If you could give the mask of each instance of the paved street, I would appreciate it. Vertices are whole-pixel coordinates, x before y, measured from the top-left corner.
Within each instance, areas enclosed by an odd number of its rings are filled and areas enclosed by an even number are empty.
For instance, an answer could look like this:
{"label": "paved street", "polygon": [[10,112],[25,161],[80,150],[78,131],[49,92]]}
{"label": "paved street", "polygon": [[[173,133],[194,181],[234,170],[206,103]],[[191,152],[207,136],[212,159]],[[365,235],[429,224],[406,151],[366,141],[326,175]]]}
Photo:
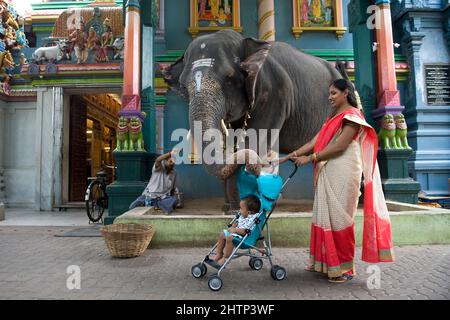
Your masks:
{"label": "paved street", "polygon": [[[254,271],[249,268],[247,259],[237,260],[223,273],[224,288],[218,293],[210,291],[207,285],[207,277],[197,280],[190,275],[190,269],[206,252],[207,248],[171,249],[148,249],[143,256],[132,259],[114,259],[110,257],[102,238],[66,238],[53,236],[71,228],[65,227],[22,227],[0,226],[0,299],[450,299],[450,246],[408,246],[396,248],[397,262],[392,264],[380,264],[381,272],[381,281],[379,289],[368,290],[367,279],[373,275],[366,272],[369,265],[359,261],[360,248],[357,252],[357,277],[346,284],[329,284],[323,275],[303,271],[303,266],[307,258],[307,250],[303,248],[297,249],[275,248],[274,252],[276,263],[286,268],[288,275],[284,281],[276,282],[270,277],[268,263],[259,271]],[[81,273],[81,289],[68,290],[66,282],[69,276],[66,269],[72,265],[79,266]]]}

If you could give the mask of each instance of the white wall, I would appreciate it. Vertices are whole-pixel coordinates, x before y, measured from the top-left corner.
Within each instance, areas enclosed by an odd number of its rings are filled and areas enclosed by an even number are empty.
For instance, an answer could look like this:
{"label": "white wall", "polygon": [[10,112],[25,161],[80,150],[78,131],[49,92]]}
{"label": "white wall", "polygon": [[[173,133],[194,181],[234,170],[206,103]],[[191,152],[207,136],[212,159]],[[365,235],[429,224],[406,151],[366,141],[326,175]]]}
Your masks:
{"label": "white wall", "polygon": [[35,126],[36,126],[34,155],[33,160],[36,164],[35,187],[35,210],[51,211],[56,204],[60,204],[62,191],[61,185],[62,179],[63,112],[64,108],[63,103],[63,90],[59,87],[39,88],[37,95]]}
{"label": "white wall", "polygon": [[34,155],[36,137],[36,102],[0,102],[0,118],[3,116],[3,121],[0,119],[1,130],[0,139],[1,146],[0,158],[1,156],[0,165],[4,167],[5,193],[7,206],[21,206],[32,207],[35,203],[35,182],[36,167]]}

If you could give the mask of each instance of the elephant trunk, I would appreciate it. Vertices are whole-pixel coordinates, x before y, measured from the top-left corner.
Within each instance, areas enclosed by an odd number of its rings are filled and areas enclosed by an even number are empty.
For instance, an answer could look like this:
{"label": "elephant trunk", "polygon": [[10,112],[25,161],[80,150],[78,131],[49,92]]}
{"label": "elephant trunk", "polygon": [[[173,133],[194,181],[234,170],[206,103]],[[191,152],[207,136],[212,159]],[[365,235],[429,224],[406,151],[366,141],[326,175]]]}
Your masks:
{"label": "elephant trunk", "polygon": [[[203,152],[197,156],[203,157],[202,161],[205,165],[208,173],[221,179],[225,179],[223,171],[225,160],[225,155],[223,147],[225,145],[224,136],[228,134],[225,122],[225,98],[219,84],[213,79],[205,77],[202,80],[201,90],[199,90],[198,80],[192,82],[188,89],[190,98],[189,109],[189,113],[191,132],[191,137],[200,136],[196,131],[201,131],[202,142],[201,143],[202,148],[200,149],[200,145],[196,145],[198,153]],[[215,149],[213,161],[204,158],[211,155],[208,151],[208,146],[214,141],[215,145],[220,147]]]}

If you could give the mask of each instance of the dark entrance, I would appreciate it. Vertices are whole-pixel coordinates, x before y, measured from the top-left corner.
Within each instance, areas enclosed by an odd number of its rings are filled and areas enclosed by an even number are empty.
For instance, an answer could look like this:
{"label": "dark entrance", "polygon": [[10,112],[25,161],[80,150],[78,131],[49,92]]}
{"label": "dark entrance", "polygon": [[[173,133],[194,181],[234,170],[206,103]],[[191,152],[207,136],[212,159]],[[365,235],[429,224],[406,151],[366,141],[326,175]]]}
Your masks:
{"label": "dark entrance", "polygon": [[[116,133],[115,129],[118,121],[118,112],[120,109],[120,99],[116,95],[110,94],[101,94],[99,95],[72,95],[70,101],[70,113],[69,180],[69,196],[68,198],[70,202],[80,202],[84,201],[85,192],[89,182],[88,177],[94,176],[98,171],[102,170],[102,164],[110,165],[114,165],[112,153],[116,146]],[[106,169],[111,177],[109,183],[112,183],[112,173],[110,169]]]}

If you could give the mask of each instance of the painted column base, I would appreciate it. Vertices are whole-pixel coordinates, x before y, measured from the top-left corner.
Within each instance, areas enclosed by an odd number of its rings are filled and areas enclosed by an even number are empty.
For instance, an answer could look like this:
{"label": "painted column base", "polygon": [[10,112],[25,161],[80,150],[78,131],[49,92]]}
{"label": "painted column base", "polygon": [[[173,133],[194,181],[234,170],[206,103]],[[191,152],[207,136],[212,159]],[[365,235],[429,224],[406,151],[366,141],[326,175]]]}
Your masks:
{"label": "painted column base", "polygon": [[116,181],[107,187],[108,200],[108,215],[104,220],[104,224],[109,224],[113,223],[114,219],[128,210],[129,206],[137,197],[141,195],[149,180],[151,172],[151,168],[156,156],[146,152],[122,152],[114,151],[113,154],[117,164]]}
{"label": "painted column base", "polygon": [[387,200],[395,201],[414,204],[418,202],[418,194],[421,188],[419,183],[408,176],[408,158],[412,155],[412,150],[402,149],[386,149],[378,151],[378,160],[384,193]]}

